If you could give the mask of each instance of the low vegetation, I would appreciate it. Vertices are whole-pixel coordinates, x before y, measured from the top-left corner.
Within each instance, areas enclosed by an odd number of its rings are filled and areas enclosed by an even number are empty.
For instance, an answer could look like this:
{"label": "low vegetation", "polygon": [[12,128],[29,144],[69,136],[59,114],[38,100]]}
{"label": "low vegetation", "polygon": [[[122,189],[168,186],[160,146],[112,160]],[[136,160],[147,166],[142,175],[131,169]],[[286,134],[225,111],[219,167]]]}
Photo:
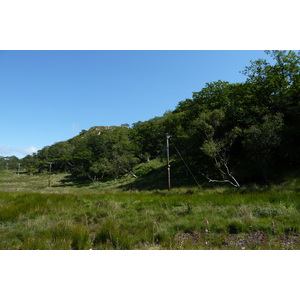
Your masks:
{"label": "low vegetation", "polygon": [[48,186],[49,178],[47,174],[34,175],[18,174],[3,172],[0,176],[0,249],[141,249],[300,249],[299,231],[300,227],[300,217],[299,180],[288,181],[284,184],[270,188],[254,186],[237,190],[232,187],[219,187],[214,189],[176,188],[170,192],[166,190],[140,191],[124,191],[122,187],[127,179],[97,184],[90,183],[85,185],[70,180],[67,175],[52,175],[52,187]]}

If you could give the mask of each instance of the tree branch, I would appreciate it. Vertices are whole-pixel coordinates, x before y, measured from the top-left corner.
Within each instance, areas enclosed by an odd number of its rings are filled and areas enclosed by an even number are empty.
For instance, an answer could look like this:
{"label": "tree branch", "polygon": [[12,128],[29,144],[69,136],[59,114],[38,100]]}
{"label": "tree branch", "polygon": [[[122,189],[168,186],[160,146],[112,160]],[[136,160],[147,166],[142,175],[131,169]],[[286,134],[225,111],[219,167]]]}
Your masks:
{"label": "tree branch", "polygon": [[240,188],[240,186],[238,182],[237,182],[233,176],[232,175],[232,179],[235,181],[233,183],[232,181],[227,179],[221,180],[217,180],[209,178],[208,175],[207,175],[203,173],[200,173],[205,177],[206,177],[209,182],[214,182],[225,183],[229,183],[235,187],[238,188]]}

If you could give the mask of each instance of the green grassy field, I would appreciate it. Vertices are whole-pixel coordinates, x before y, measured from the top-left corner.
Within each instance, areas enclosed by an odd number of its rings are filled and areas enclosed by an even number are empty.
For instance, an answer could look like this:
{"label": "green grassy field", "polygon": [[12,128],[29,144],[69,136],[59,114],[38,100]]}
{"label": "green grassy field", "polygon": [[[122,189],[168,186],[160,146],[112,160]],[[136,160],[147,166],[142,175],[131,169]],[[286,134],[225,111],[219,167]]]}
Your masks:
{"label": "green grassy field", "polygon": [[212,189],[201,190],[194,188],[177,188],[169,192],[165,190],[139,191],[125,191],[120,188],[131,179],[93,184],[73,182],[68,175],[60,174],[51,176],[51,187],[49,187],[49,176],[45,174],[32,176],[23,174],[19,175],[5,171],[0,174],[0,249],[200,249],[300,249],[299,233],[300,225],[300,211],[299,180],[293,179],[271,188],[254,186],[240,189],[220,187]]}

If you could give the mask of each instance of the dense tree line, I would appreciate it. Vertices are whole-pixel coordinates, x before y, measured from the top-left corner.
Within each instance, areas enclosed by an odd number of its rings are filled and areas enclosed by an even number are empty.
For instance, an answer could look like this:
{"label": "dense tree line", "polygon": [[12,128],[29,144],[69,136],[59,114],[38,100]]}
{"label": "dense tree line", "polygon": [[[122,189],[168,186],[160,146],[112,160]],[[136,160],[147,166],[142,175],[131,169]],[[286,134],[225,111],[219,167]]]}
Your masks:
{"label": "dense tree line", "polygon": [[19,159],[15,156],[0,156],[0,170],[17,170],[19,166],[18,164],[20,163],[20,159]]}
{"label": "dense tree line", "polygon": [[[192,99],[187,99],[179,103],[174,111],[168,111],[162,116],[143,122],[137,122],[130,127],[126,124],[119,127],[94,127],[69,140],[45,147],[34,155],[26,156],[22,161],[28,172],[33,173],[47,170],[49,161],[55,162],[55,172],[70,172],[77,177],[94,181],[115,178],[127,174],[134,176],[134,167],[138,164],[165,157],[163,150],[166,132],[172,135],[172,141],[186,161],[197,175],[211,182],[228,182],[237,187],[244,182],[271,181],[281,172],[300,165],[300,121],[300,52],[290,51],[266,51],[272,60],[268,61],[261,59],[252,62],[242,72],[246,77],[245,83],[231,83],[224,81],[209,82],[201,91],[193,93]],[[180,159],[174,150],[173,160]]]}

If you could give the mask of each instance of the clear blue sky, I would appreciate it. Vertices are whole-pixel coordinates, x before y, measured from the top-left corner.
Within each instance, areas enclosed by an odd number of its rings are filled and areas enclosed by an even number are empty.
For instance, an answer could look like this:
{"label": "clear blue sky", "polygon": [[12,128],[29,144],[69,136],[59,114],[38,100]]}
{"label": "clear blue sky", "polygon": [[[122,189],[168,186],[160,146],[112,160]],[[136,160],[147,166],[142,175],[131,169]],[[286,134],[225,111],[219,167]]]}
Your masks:
{"label": "clear blue sky", "polygon": [[253,60],[267,57],[263,51],[223,51],[217,50],[207,51],[165,51],[102,51],[0,51],[0,74],[1,124],[0,156],[14,155],[21,157],[35,150],[54,143],[68,139],[76,135],[83,129],[88,129],[93,126],[102,125],[120,125],[124,123],[130,124],[163,115],[165,111],[174,109],[178,102],[192,97],[192,93],[201,90],[207,82],[221,80],[228,81],[232,83],[245,81],[246,77],[239,72]]}

